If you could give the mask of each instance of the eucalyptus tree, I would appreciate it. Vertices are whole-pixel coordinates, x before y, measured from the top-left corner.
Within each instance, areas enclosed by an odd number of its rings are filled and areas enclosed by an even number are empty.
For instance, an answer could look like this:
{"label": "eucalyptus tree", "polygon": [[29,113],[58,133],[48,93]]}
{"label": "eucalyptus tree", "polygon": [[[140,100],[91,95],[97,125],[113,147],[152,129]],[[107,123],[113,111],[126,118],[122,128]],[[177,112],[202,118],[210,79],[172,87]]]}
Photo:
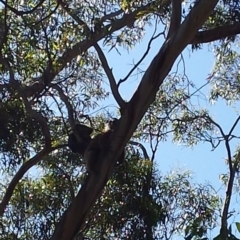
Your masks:
{"label": "eucalyptus tree", "polygon": [[[22,190],[16,191],[26,179],[24,175],[35,166],[42,171],[38,177],[53,186],[53,197],[49,191],[45,200],[52,204],[56,204],[56,211],[50,220],[36,213],[35,222],[39,221],[41,231],[44,235],[46,226],[51,225],[51,239],[73,239],[85,226],[87,217],[103,190],[112,174],[116,161],[131,138],[140,139],[137,127],[148,110],[159,100],[162,108],[170,110],[163,97],[157,98],[164,88],[160,88],[169,75],[175,61],[188,45],[198,50],[203,43],[217,42],[220,56],[227,41],[233,43],[237,40],[237,35],[240,31],[239,16],[239,0],[203,0],[186,2],[178,0],[138,1],[104,1],[100,2],[88,1],[60,1],[43,0],[39,2],[31,1],[1,1],[1,16],[0,20],[1,30],[0,46],[1,50],[0,58],[1,78],[0,84],[1,92],[1,161],[1,171],[7,180],[6,187],[2,193],[0,212],[3,217],[13,213],[15,207],[14,200],[18,193],[24,193],[20,196],[23,200],[19,204],[28,207],[33,198],[27,199],[25,194],[32,195],[27,191],[37,189],[40,182],[28,181]],[[118,125],[110,137],[109,151],[100,151],[98,159],[101,163],[98,175],[83,176],[82,163],[78,156],[70,154],[66,146],[67,136],[77,121],[89,124],[95,131],[96,136],[109,117],[103,109],[98,109],[98,103],[107,99],[111,93],[119,110],[110,115],[120,118]],[[120,52],[124,48],[129,49],[143,39],[147,26],[154,25],[157,30],[159,26],[164,30],[161,34],[156,32],[150,41],[148,49],[125,77],[117,81],[103,51],[103,45],[110,51],[114,49]],[[120,93],[119,88],[128,82],[131,76],[135,73],[147,54],[153,40],[161,37],[164,42],[146,70],[130,100],[125,101]],[[22,224],[33,225],[32,216],[26,222],[18,225],[17,230],[21,229]],[[168,121],[168,116],[158,122],[163,128]],[[222,226],[222,233],[225,237],[227,227],[225,222]],[[106,87],[106,79],[110,87],[110,92]],[[185,130],[178,126],[174,130]],[[70,184],[71,189],[63,185]],[[41,200],[38,205],[41,212]],[[59,180],[60,175],[65,177]]]}

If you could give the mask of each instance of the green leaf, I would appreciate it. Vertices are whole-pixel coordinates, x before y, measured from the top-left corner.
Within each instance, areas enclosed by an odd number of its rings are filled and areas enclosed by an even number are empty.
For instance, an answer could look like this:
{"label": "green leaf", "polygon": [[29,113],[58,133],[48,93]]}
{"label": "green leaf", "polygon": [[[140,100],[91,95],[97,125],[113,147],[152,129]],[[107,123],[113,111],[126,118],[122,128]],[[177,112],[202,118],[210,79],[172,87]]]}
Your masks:
{"label": "green leaf", "polygon": [[238,222],[235,223],[237,228],[238,232],[240,232],[240,223]]}

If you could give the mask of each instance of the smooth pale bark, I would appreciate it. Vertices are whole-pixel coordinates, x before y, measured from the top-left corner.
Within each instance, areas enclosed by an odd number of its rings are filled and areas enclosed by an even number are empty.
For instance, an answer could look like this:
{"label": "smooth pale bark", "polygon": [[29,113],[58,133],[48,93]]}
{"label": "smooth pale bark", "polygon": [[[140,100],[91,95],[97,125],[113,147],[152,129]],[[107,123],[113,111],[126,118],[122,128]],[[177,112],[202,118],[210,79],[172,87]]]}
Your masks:
{"label": "smooth pale bark", "polygon": [[63,215],[51,240],[72,240],[76,234],[84,224],[87,215],[98,197],[101,193],[112,172],[115,160],[120,154],[126,143],[127,143],[150,105],[154,100],[159,87],[171,69],[177,57],[192,40],[196,34],[198,30],[206,20],[218,2],[218,0],[200,0],[191,11],[188,16],[177,31],[172,37],[165,42],[159,52],[155,57],[146,71],[138,88],[129,102],[123,110],[119,126],[112,138],[112,145],[109,147],[110,151],[103,153],[100,157],[102,164],[99,176],[88,177],[72,203]]}

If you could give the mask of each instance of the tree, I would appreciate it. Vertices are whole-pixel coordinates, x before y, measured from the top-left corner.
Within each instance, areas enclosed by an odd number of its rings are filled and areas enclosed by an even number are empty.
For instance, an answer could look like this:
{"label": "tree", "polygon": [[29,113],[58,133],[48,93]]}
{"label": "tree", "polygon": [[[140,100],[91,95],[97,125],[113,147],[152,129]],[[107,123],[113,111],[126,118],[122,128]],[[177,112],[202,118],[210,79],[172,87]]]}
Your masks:
{"label": "tree", "polygon": [[[120,114],[119,119],[119,125],[111,136],[110,151],[105,151],[99,157],[102,163],[99,176],[87,176],[83,183],[77,195],[72,194],[72,200],[69,206],[64,205],[65,211],[61,210],[55,215],[62,216],[51,239],[73,239],[83,226],[86,218],[102,191],[113,171],[115,162],[130,139],[144,115],[154,101],[161,85],[171,69],[175,61],[189,43],[196,49],[203,43],[226,39],[234,40],[234,36],[240,32],[238,8],[240,3],[236,0],[229,1],[205,0],[191,2],[185,7],[182,15],[182,5],[180,0],[152,1],[148,2],[124,1],[120,3],[114,1],[95,4],[86,1],[78,3],[65,2],[61,1],[53,1],[27,2],[1,1],[3,5],[1,17],[1,109],[4,114],[0,119],[2,126],[1,140],[2,160],[4,172],[9,171],[9,177],[14,173],[13,177],[4,194],[0,207],[0,213],[3,215],[17,185],[27,171],[38,163],[43,169],[52,168],[54,164],[51,160],[59,156],[59,160],[68,165],[72,172],[72,176],[68,173],[66,179],[74,176],[76,169],[70,163],[77,161],[66,152],[65,138],[69,125],[73,128],[76,120],[80,118],[82,122],[89,117],[87,113],[96,108],[96,102],[107,97],[108,93],[101,84],[105,73],[108,79],[112,94],[118,105]],[[145,25],[151,23],[154,19],[166,22],[170,21],[169,31],[166,27],[164,43],[144,74],[137,89],[129,101],[125,102],[119,92],[119,88],[137,68],[141,61],[136,64],[128,76],[117,83],[104,54],[98,42],[102,40],[110,50],[119,46],[129,47],[135,44],[139,39],[131,37],[138,32],[140,37]],[[94,129],[101,129],[104,116],[96,113],[89,121]],[[73,186],[73,193],[79,186]],[[143,26],[134,25],[141,22]],[[50,174],[60,174],[54,171]],[[91,51],[92,46],[96,52]]]}

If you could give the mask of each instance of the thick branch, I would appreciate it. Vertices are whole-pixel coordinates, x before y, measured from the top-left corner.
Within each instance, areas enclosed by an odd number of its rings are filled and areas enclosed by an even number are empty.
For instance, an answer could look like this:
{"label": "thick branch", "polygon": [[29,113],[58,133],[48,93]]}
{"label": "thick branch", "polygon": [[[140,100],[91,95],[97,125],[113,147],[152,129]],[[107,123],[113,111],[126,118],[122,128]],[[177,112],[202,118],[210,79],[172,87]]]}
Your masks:
{"label": "thick branch", "polygon": [[240,23],[236,23],[232,25],[221,26],[213,29],[212,29],[204,31],[201,31],[197,33],[191,42],[191,44],[195,44],[208,43],[214,41],[219,40],[224,38],[233,36],[237,34],[240,34]]}
{"label": "thick branch", "polygon": [[182,24],[176,33],[167,41],[165,43],[150,65],[145,73],[141,82],[137,90],[128,104],[120,119],[119,126],[111,137],[111,144],[107,152],[104,151],[98,158],[101,159],[102,165],[99,170],[100,174],[88,177],[85,183],[80,190],[78,194],[64,214],[61,219],[51,240],[72,240],[74,237],[84,224],[84,221],[92,206],[102,191],[111,174],[117,158],[119,157],[124,147],[129,140],[140,121],[150,105],[154,100],[157,92],[160,86],[172,67],[176,59],[193,38],[198,30],[206,20],[214,8],[218,1],[219,0],[201,0],[196,5]]}
{"label": "thick branch", "polygon": [[181,10],[182,12],[181,4],[182,0],[172,0],[172,8],[171,19],[170,26],[167,38],[168,39],[177,31],[180,25],[181,21]]}

